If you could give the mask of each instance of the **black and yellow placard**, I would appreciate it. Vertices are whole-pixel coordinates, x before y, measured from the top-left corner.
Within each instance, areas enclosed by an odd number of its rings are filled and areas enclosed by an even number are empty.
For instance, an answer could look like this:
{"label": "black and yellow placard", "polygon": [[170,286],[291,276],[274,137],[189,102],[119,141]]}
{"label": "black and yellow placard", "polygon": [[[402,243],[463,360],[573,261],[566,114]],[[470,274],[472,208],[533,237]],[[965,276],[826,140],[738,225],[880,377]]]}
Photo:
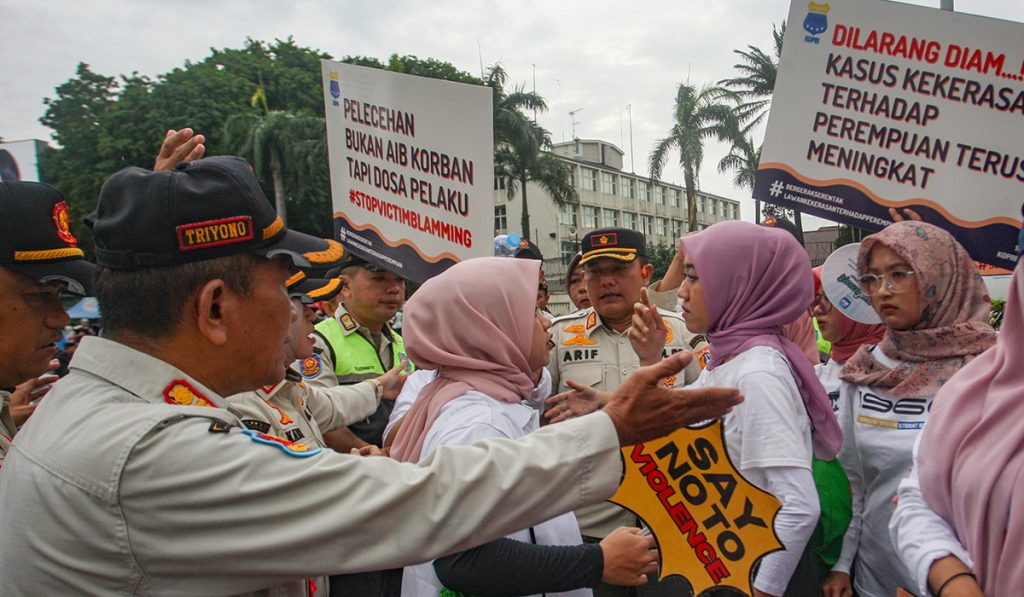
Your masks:
{"label": "black and yellow placard", "polygon": [[690,582],[695,594],[712,587],[729,586],[752,595],[751,570],[760,557],[783,548],[774,530],[774,519],[781,505],[775,497],[748,482],[734,467],[726,451],[721,420],[700,428],[684,428],[664,438],[623,449],[625,475],[618,491],[610,500],[638,514],[649,527],[657,542],[660,553],[660,578],[679,574]]}

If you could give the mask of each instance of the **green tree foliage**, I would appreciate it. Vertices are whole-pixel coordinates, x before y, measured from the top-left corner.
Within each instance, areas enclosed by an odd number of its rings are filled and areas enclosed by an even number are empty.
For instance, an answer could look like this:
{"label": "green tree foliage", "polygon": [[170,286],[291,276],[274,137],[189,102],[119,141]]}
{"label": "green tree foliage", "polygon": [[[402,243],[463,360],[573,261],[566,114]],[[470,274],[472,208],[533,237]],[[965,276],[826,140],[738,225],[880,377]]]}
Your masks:
{"label": "green tree foliage", "polygon": [[510,92],[506,92],[507,74],[499,64],[489,69],[485,83],[493,89],[494,132],[495,152],[494,160],[496,177],[504,181],[510,199],[514,197],[517,189],[522,191],[521,234],[523,238],[530,239],[530,222],[527,192],[527,183],[533,181],[546,190],[558,205],[578,202],[577,191],[572,183],[572,168],[545,150],[551,147],[550,133],[525,115],[524,110],[542,112],[548,109],[545,100],[534,92],[528,92],[521,86]]}
{"label": "green tree foliage", "polygon": [[673,108],[673,124],[666,137],[656,141],[649,156],[649,170],[652,183],[661,176],[664,165],[673,149],[678,151],[679,163],[683,170],[688,212],[687,222],[689,231],[697,230],[697,214],[696,197],[699,184],[698,174],[703,161],[705,139],[712,137],[727,141],[731,132],[738,128],[734,108],[740,97],[736,93],[722,87],[706,85],[699,90],[689,82],[679,84]]}
{"label": "green tree foliage", "polygon": [[664,278],[666,272],[676,253],[676,248],[662,242],[648,247],[648,262],[654,267],[651,280],[659,280]]}
{"label": "green tree foliage", "polygon": [[[240,49],[214,49],[200,62],[185,61],[183,65],[153,79],[135,74],[110,77],[93,72],[87,64],[80,64],[74,76],[56,88],[54,97],[43,100],[48,108],[40,122],[52,129],[58,147],[43,152],[40,158],[41,177],[65,192],[75,222],[93,210],[103,181],[117,170],[130,166],[151,167],[166,130],[190,127],[206,136],[207,155],[228,154],[243,149],[227,138],[229,118],[239,116],[239,122],[258,113],[250,103],[255,90],[262,87],[268,105],[281,114],[273,119],[286,124],[293,144],[282,181],[290,209],[289,226],[324,237],[332,232],[329,178],[327,164],[320,60],[332,56],[314,49],[303,47],[290,38],[269,43],[249,39]],[[478,84],[482,81],[442,61],[393,54],[386,63],[371,57],[347,56],[345,62],[406,73]],[[275,197],[271,158],[267,167],[254,168],[268,197]],[[82,247],[91,253],[93,236],[83,225],[75,225]],[[320,134],[308,133],[319,122]],[[255,149],[248,157],[256,161]]]}
{"label": "green tree foliage", "polygon": [[773,36],[774,54],[770,55],[751,44],[746,50],[734,50],[734,53],[741,57],[742,61],[733,66],[739,72],[739,76],[719,81],[719,85],[734,90],[745,100],[737,108],[737,113],[741,121],[747,122],[752,126],[759,124],[768,114],[777,76],[778,66],[781,55],[786,25],[784,20],[779,27],[773,26]]}

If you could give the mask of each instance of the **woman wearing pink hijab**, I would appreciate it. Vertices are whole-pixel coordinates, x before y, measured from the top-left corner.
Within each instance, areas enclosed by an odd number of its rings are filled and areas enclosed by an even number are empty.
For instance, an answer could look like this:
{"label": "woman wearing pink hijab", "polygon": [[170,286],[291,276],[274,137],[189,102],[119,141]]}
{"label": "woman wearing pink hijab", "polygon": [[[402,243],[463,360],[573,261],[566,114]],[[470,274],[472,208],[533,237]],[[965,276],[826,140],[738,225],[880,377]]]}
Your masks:
{"label": "woman wearing pink hijab", "polygon": [[[406,345],[410,356],[421,368],[437,370],[437,376],[423,388],[405,419],[390,451],[395,459],[410,462],[421,461],[443,445],[469,444],[488,437],[520,438],[539,427],[539,410],[529,400],[540,372],[548,364],[551,347],[550,321],[536,308],[536,291],[540,261],[481,257],[462,262],[422,285],[405,307]],[[437,597],[443,589],[477,595],[545,593],[549,595],[588,596],[599,581],[628,586],[644,584],[647,574],[656,571],[657,559],[653,537],[638,534],[639,529],[618,529],[597,545],[583,545],[575,515],[568,513],[489,544],[429,563],[404,569],[402,596]],[[462,520],[448,520],[442,524],[461,525]]]}
{"label": "woman wearing pink hijab", "polygon": [[929,589],[942,597],[960,595],[1018,596],[1024,588],[1024,399],[1024,269],[1020,256],[1010,284],[1009,298],[997,344],[957,372],[938,392],[932,414],[914,450],[915,462],[911,476],[899,486],[899,500],[890,528],[899,555],[918,582],[922,595]]}
{"label": "woman wearing pink hijab", "polygon": [[[803,350],[783,335],[782,328],[808,310],[813,299],[813,282],[806,252],[788,232],[730,220],[681,238],[685,276],[679,291],[688,330],[708,336],[711,357],[708,366],[692,387],[719,386],[740,388],[747,400],[723,418],[725,438],[731,460],[748,480],[776,496],[782,503],[774,527],[786,550],[763,557],[754,585],[755,595],[811,594],[816,582],[809,570],[793,577],[818,518],[819,504],[811,472],[812,452],[826,459],[834,458],[843,439],[824,390]],[[811,589],[797,586],[809,582]]]}
{"label": "woman wearing pink hijab", "polygon": [[826,597],[848,595],[851,587],[862,596],[891,596],[900,588],[916,590],[915,576],[900,561],[888,533],[897,488],[912,466],[912,447],[928,419],[939,390],[964,365],[995,343],[995,332],[987,323],[990,303],[978,269],[966,251],[947,231],[922,221],[899,221],[862,241],[858,255],[859,283],[887,330],[877,346],[863,345],[844,365],[839,378],[844,382],[839,397],[839,416],[845,439],[839,458],[849,478],[852,494],[852,517],[840,557],[823,589]]}

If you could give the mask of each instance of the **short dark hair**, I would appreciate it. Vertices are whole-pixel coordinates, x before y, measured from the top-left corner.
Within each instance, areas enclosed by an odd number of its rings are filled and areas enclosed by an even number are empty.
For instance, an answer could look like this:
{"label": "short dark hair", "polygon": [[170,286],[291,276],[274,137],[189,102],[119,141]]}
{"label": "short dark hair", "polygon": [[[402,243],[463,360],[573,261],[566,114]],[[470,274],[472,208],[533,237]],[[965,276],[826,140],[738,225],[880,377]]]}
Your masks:
{"label": "short dark hair", "polygon": [[222,279],[230,290],[246,297],[251,294],[254,269],[266,259],[245,253],[160,268],[151,268],[129,271],[118,270],[102,267],[97,268],[95,292],[101,311],[104,328],[110,333],[125,332],[153,337],[170,335],[182,320],[187,299],[201,286],[214,279]]}

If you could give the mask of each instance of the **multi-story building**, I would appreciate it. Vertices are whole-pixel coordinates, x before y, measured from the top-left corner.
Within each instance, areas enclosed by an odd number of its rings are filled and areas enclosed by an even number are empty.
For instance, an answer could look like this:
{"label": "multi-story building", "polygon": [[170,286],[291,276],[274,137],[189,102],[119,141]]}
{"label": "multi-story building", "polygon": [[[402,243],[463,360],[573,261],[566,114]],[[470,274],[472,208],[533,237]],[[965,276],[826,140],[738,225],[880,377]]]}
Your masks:
{"label": "multi-story building", "polygon": [[[555,144],[551,152],[573,168],[573,183],[579,195],[579,204],[558,206],[543,188],[532,182],[527,184],[526,195],[528,200],[531,230],[529,236],[545,255],[545,269],[553,296],[553,312],[557,309],[563,298],[555,295],[564,291],[564,274],[566,265],[579,248],[580,239],[591,229],[613,226],[629,228],[643,232],[650,248],[660,244],[673,245],[687,228],[686,192],[684,187],[661,181],[650,182],[650,178],[622,171],[624,151],[606,141],[577,139],[571,142]],[[740,206],[738,201],[700,191],[697,197],[697,223],[700,230],[723,219],[740,219]],[[517,189],[511,199],[503,187],[495,190],[495,235],[520,231],[523,189]]]}

